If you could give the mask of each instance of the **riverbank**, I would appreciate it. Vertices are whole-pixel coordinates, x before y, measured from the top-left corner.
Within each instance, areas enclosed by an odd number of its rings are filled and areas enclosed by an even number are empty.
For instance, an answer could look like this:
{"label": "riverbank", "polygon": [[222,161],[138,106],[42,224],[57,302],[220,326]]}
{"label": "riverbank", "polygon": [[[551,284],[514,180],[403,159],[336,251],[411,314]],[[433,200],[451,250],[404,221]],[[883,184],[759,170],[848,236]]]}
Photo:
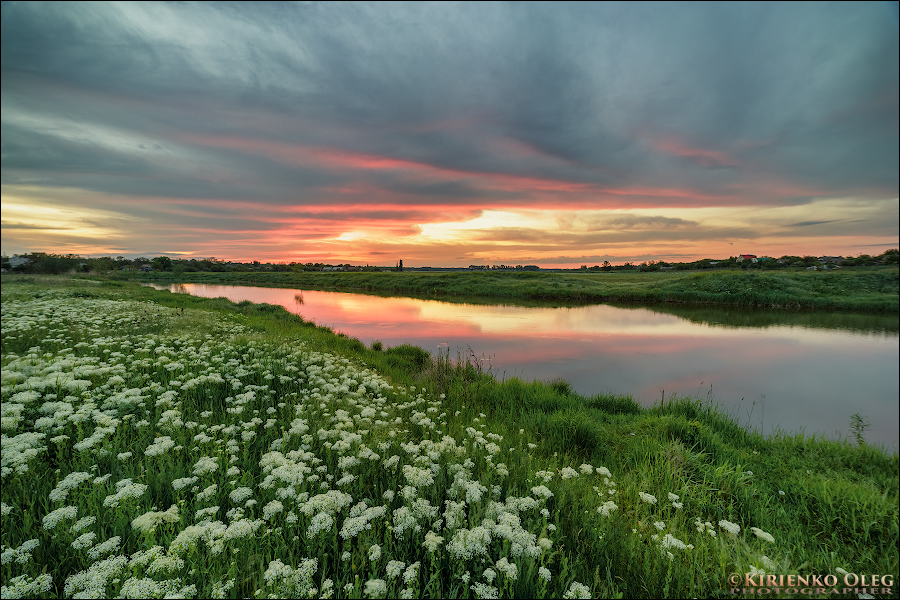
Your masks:
{"label": "riverbank", "polygon": [[691,597],[730,596],[730,574],[755,572],[801,576],[892,575],[893,589],[875,596],[897,596],[899,455],[866,443],[863,426],[849,440],[835,441],[790,434],[767,438],[739,426],[715,407],[691,398],[670,399],[647,410],[624,396],[579,396],[564,382],[497,381],[467,357],[432,358],[416,347],[374,348],[304,321],[278,307],[174,294],[123,282],[3,276],[3,545],[17,556],[2,566],[4,588],[49,583],[48,594],[110,596],[154,589],[191,597],[293,595],[416,597]]}
{"label": "riverbank", "polygon": [[540,299],[587,302],[651,302],[709,304],[797,310],[819,310],[900,313],[900,280],[897,268],[885,267],[861,270],[769,272],[765,271],[661,272],[565,273],[513,272],[486,271],[439,273],[415,272],[298,272],[184,273],[156,272],[127,275],[144,281],[247,285],[372,292],[390,294],[441,297],[476,296],[497,299]]}

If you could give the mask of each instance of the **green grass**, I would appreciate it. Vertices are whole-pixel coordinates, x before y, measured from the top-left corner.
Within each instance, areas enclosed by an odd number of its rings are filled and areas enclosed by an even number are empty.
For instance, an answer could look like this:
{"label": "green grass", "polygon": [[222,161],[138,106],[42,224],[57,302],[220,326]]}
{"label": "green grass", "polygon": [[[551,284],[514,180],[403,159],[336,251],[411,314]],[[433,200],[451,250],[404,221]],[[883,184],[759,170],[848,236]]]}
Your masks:
{"label": "green grass", "polygon": [[[85,530],[97,534],[96,544],[119,535],[121,547],[109,553],[128,562],[102,589],[114,596],[146,579],[197,598],[217,593],[231,579],[230,597],[302,594],[331,580],[334,597],[364,597],[367,581],[384,580],[390,596],[408,593],[415,597],[472,597],[485,569],[505,558],[518,566],[516,580],[498,573],[492,588],[504,597],[562,597],[575,582],[586,585],[593,597],[730,597],[728,576],[757,569],[787,575],[851,573],[899,576],[898,492],[900,473],[898,454],[873,445],[784,433],[768,437],[742,427],[717,407],[695,398],[670,398],[648,409],[626,396],[578,396],[567,382],[498,381],[476,361],[444,355],[435,359],[412,345],[376,349],[306,322],[278,307],[174,294],[122,282],[3,277],[3,457],[6,470],[34,431],[47,433],[24,473],[4,472],[2,545],[11,553],[30,539],[40,542],[29,559],[4,562],[1,572],[4,587],[50,574],[53,582],[44,597],[63,596],[68,579],[101,563],[71,544]],[[309,454],[306,462],[335,477],[330,486],[354,497],[324,532],[306,535],[312,518],[292,496],[277,496],[261,460],[272,448]],[[447,550],[455,531],[497,519],[495,500],[527,497],[544,479],[553,496],[519,515],[524,530],[553,543],[538,559],[516,555],[510,542],[493,537],[485,560],[457,558]],[[204,542],[179,552],[175,540],[199,520],[194,512],[221,504],[213,519],[228,524],[229,493],[247,486],[258,504],[242,508],[245,518],[263,520],[256,535],[228,540],[221,555]],[[442,514],[418,520],[423,530],[398,538],[391,512],[405,506],[403,465],[431,469],[434,482],[415,489]],[[484,487],[484,497],[464,503],[464,524],[452,529],[442,516],[448,500],[458,500],[454,472]],[[351,507],[364,499],[369,507],[388,506],[387,515],[350,540],[338,535]],[[78,518],[96,514],[98,521],[81,532],[71,532],[72,520],[47,531],[41,519],[64,504],[78,506]],[[218,486],[207,501],[171,482],[192,476],[199,457],[212,456],[220,467],[195,484],[198,490]],[[73,489],[67,502],[51,501],[49,492],[73,471],[110,479]],[[103,505],[123,478],[149,486],[142,496],[114,510]],[[144,534],[130,525],[137,516],[179,506],[178,520]],[[385,574],[388,559],[421,566],[408,585]],[[153,458],[144,449],[164,435],[180,446]],[[340,460],[362,453],[362,443],[382,458],[340,467]],[[664,553],[659,544],[666,533],[693,547]],[[434,553],[422,546],[429,528],[446,539]],[[139,557],[155,545],[178,566]],[[312,558],[318,562],[309,582],[296,574]],[[267,520],[261,513],[278,498],[285,508]],[[319,483],[303,481],[294,492],[316,495]],[[59,412],[63,400],[86,417],[75,418]],[[609,470],[609,475],[579,472],[583,464]],[[387,468],[381,461],[395,453],[402,466]],[[267,579],[281,563],[297,570]],[[774,543],[754,536],[751,526],[773,535]],[[605,517],[597,511],[608,500],[618,507]],[[740,525],[737,536],[727,533],[719,521]],[[105,440],[78,451],[93,434]],[[553,574],[548,584],[537,575],[541,567]],[[355,481],[338,486],[343,474],[354,474]],[[378,545],[382,556],[372,560],[370,546]],[[127,389],[137,390],[140,400],[128,400]],[[333,442],[347,439],[348,451]],[[567,467],[579,475],[564,479]],[[200,430],[212,439],[197,441]]]}
{"label": "green grass", "polygon": [[900,286],[897,267],[833,271],[734,271],[641,273],[635,272],[586,273],[495,272],[451,272],[447,273],[403,272],[289,273],[277,272],[227,273],[184,273],[179,275],[163,272],[140,274],[142,280],[332,289],[433,297],[455,297],[468,296],[512,300],[544,300],[594,302],[626,301],[707,304],[788,309],[897,313],[900,308]]}

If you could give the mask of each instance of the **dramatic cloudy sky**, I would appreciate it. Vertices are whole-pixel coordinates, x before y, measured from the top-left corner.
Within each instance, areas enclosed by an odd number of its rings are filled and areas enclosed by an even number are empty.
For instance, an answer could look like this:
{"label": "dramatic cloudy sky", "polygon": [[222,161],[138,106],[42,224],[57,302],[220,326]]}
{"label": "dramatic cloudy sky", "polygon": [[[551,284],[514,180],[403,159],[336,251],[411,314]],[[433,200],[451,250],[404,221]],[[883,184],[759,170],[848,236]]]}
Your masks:
{"label": "dramatic cloudy sky", "polygon": [[541,264],[546,266],[755,254],[875,254],[898,244],[898,16],[896,3],[696,3],[282,4],[2,3],[2,250],[7,254],[42,251],[100,255],[152,255],[391,265]]}

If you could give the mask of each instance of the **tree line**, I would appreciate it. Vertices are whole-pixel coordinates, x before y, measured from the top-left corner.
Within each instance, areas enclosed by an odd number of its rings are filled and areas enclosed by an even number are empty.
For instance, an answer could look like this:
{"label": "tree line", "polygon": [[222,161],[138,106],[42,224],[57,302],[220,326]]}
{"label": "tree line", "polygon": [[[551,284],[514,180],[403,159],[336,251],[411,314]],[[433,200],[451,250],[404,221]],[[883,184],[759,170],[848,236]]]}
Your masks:
{"label": "tree line", "polygon": [[[383,267],[345,264],[307,263],[238,262],[218,260],[214,258],[194,259],[182,259],[163,256],[128,259],[122,256],[112,257],[86,258],[73,254],[58,254],[36,252],[12,257],[2,257],[0,268],[8,272],[39,274],[57,274],[74,272],[97,273],[140,271],[159,271],[179,273],[192,272],[240,272],[263,271],[289,272],[312,271],[362,271],[373,272],[382,271]],[[785,255],[779,258],[761,257],[754,259],[743,259],[739,256],[726,259],[705,259],[689,262],[646,261],[638,264],[627,262],[621,265],[613,265],[608,261],[590,267],[584,265],[574,271],[632,271],[739,269],[759,269],[763,270],[833,266],[848,267],[861,266],[898,265],[898,249],[890,249],[878,255],[861,254],[856,257],[827,257],[840,259],[823,261],[822,257]],[[393,270],[401,271],[403,267],[401,260]],[[536,266],[528,265],[523,270],[537,270]]]}

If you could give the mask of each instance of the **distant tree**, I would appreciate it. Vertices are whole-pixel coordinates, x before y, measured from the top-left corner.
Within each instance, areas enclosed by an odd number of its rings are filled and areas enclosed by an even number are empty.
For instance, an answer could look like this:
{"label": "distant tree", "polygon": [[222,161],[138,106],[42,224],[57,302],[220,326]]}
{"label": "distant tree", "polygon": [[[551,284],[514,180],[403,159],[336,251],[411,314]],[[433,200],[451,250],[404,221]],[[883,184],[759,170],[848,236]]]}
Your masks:
{"label": "distant tree", "polygon": [[172,271],[172,261],[169,257],[165,256],[161,256],[155,258],[151,261],[154,269],[161,271]]}

